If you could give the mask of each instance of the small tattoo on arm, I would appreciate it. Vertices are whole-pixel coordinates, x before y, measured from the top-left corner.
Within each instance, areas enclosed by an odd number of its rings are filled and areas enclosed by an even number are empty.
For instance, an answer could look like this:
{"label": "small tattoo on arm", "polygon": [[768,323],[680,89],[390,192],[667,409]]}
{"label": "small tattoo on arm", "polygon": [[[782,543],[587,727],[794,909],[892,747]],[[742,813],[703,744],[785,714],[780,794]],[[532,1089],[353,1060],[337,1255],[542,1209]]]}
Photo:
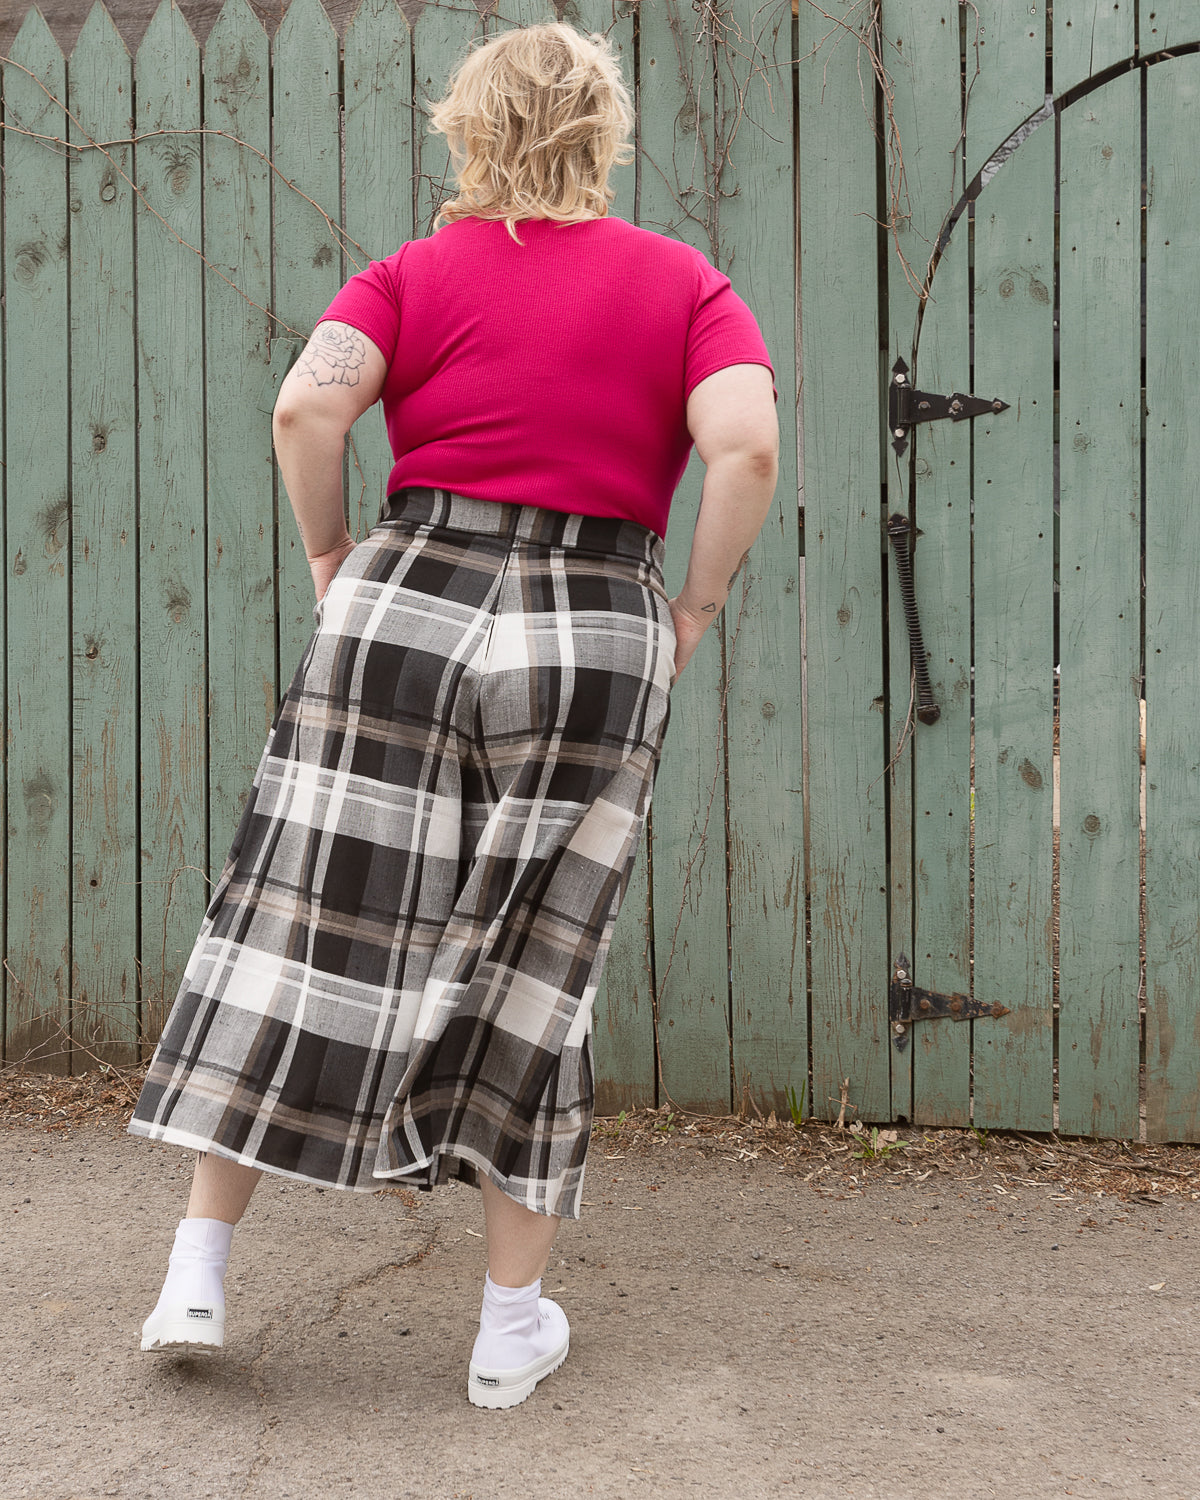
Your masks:
{"label": "small tattoo on arm", "polygon": [[337,384],[356,387],[360,380],[367,353],[366,342],[362,335],[349,326],[335,323],[321,323],[295,365],[296,377],[307,375],[319,386]]}
{"label": "small tattoo on arm", "polygon": [[702,612],[715,612],[717,609],[717,604],[714,602],[710,602],[701,607]]}

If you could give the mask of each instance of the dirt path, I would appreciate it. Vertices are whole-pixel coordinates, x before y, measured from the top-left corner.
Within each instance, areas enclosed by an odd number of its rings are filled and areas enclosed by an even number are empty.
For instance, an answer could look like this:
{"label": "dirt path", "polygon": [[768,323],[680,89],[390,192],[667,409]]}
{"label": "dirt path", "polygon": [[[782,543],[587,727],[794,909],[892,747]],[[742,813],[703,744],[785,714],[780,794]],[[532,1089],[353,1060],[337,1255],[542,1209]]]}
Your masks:
{"label": "dirt path", "polygon": [[476,1411],[463,1390],[484,1261],[477,1194],[459,1185],[428,1195],[351,1196],[265,1180],[234,1243],[227,1350],[208,1361],[140,1355],[135,1337],[156,1293],[191,1166],[186,1154],[127,1138],[115,1121],[51,1132],[26,1124],[0,1130],[3,1237],[1,1500],[269,1500],[343,1496],[355,1500],[629,1497],[748,1500],[795,1493],[811,1500],[1074,1496],[1200,1497],[1200,1351],[1195,1340],[1200,1228],[1196,1201],[1103,1198],[984,1169],[968,1178],[933,1171],[920,1182],[893,1172],[818,1193],[806,1162],[736,1154],[681,1135],[643,1143],[597,1138],[590,1158],[586,1217],[563,1227],[547,1282],[572,1317],[573,1354],[524,1406],[504,1414]]}

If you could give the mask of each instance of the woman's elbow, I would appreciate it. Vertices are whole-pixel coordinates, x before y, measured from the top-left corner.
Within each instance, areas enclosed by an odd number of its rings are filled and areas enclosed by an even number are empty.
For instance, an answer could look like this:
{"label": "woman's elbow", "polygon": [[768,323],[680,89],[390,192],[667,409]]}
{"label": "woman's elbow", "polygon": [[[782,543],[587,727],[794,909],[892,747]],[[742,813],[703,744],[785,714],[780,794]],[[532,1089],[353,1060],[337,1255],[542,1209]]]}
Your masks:
{"label": "woman's elbow", "polygon": [[750,472],[755,479],[774,485],[778,479],[779,465],[778,443],[774,445],[751,449],[745,456],[745,462]]}
{"label": "woman's elbow", "polygon": [[764,432],[759,435],[749,433],[730,456],[752,482],[774,485],[778,478],[779,466],[779,449],[778,432]]}
{"label": "woman's elbow", "polygon": [[336,420],[331,413],[285,389],[276,402],[272,415],[272,431],[276,444],[311,438],[326,438],[331,441],[343,441],[347,426]]}
{"label": "woman's elbow", "polygon": [[274,407],[272,415],[272,429],[274,438],[277,443],[282,439],[286,440],[287,436],[296,428],[298,419],[295,408],[281,399]]}
{"label": "woman's elbow", "polygon": [[285,384],[278,396],[272,412],[272,426],[276,435],[295,432],[313,417],[311,409],[298,393]]}
{"label": "woman's elbow", "polygon": [[751,481],[759,483],[774,483],[778,476],[780,447],[780,429],[773,409],[743,411],[736,421],[727,421],[706,461],[722,461],[735,465]]}

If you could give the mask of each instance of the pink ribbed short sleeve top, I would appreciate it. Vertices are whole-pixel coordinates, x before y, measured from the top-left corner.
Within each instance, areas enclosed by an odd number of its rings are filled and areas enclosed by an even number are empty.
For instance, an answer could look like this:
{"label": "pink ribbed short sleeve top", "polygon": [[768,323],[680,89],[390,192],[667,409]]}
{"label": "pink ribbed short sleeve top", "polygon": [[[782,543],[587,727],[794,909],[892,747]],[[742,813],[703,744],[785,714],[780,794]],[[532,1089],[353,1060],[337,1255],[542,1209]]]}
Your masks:
{"label": "pink ribbed short sleeve top", "polygon": [[474,498],[525,503],[562,511],[632,519],[665,537],[671,500],[691,451],[685,405],[695,385],[720,369],[745,362],[773,368],[757,322],[725,276],[694,248],[611,216],[567,225],[549,220],[520,220],[517,245],[502,222],[470,218],[451,222],[351,277],[321,318],[353,325],[376,345],[389,362],[381,401],[393,456],[388,493],[406,486],[443,488]]}

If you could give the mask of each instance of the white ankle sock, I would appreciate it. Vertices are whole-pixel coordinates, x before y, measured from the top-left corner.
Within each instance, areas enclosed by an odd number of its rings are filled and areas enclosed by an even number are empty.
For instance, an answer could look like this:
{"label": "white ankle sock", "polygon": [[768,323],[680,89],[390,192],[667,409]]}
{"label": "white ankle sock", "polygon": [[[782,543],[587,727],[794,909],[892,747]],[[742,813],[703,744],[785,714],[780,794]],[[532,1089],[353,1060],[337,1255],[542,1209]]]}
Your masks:
{"label": "white ankle sock", "polygon": [[539,1306],[541,1279],[526,1287],[514,1288],[499,1286],[492,1281],[490,1272],[486,1275],[479,1330],[471,1357],[474,1364],[489,1370],[505,1370],[518,1369],[547,1353],[560,1335],[556,1326],[550,1325]]}
{"label": "white ankle sock", "polygon": [[225,1309],[223,1284],[234,1226],[223,1221],[203,1218],[185,1218],[178,1224],[167,1275],[155,1311],[167,1304],[184,1304]]}

